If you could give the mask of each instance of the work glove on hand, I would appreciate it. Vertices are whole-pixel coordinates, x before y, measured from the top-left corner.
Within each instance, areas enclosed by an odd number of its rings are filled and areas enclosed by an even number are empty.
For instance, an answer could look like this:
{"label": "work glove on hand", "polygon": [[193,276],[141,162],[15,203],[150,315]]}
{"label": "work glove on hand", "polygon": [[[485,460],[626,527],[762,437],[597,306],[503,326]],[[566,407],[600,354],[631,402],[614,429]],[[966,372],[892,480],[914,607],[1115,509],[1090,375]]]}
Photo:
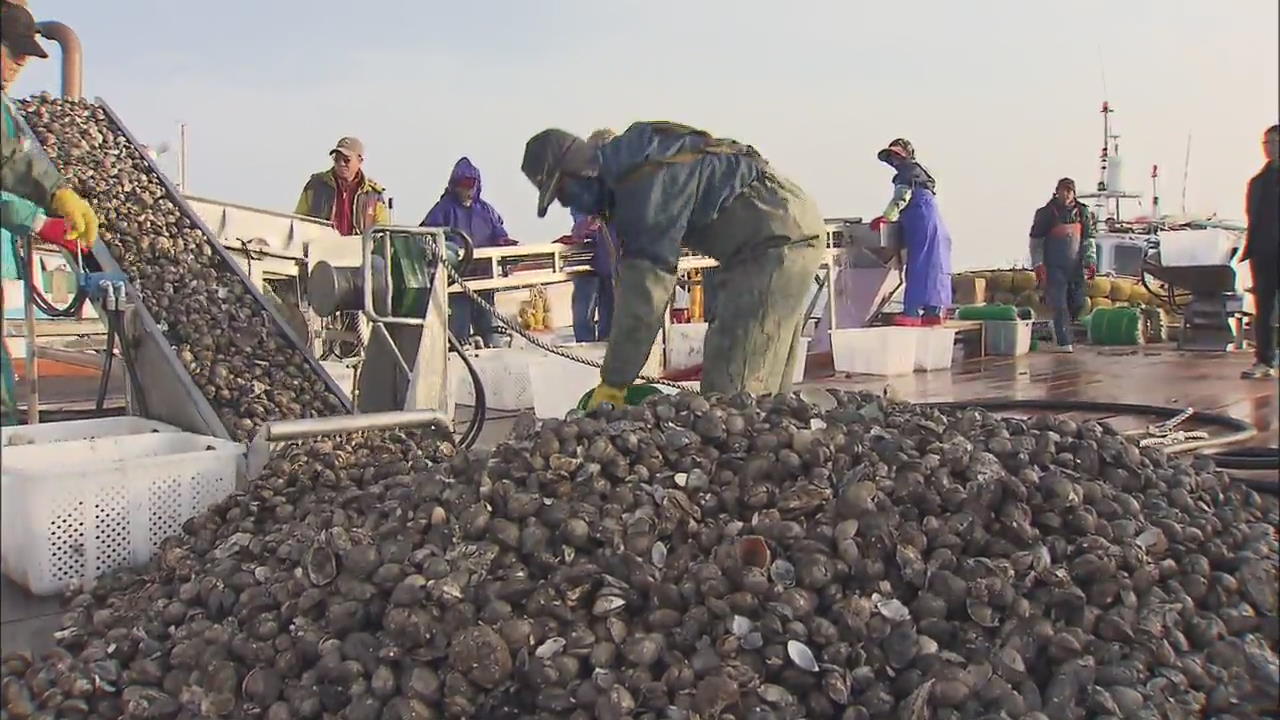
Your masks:
{"label": "work glove on hand", "polygon": [[879,232],[883,227],[890,222],[883,216],[879,216],[872,220],[870,224],[871,231]]}
{"label": "work glove on hand", "polygon": [[1046,283],[1047,273],[1044,264],[1040,264],[1035,266],[1034,270],[1036,281],[1038,287],[1044,287]]}
{"label": "work glove on hand", "polygon": [[626,393],[626,388],[618,388],[609,386],[604,384],[599,384],[594,390],[589,400],[586,408],[588,411],[593,410],[603,403],[610,403],[617,407],[624,405]]}
{"label": "work glove on hand", "polygon": [[518,243],[515,239],[508,237],[497,240],[497,246],[514,246],[518,244]]}
{"label": "work glove on hand", "polygon": [[69,236],[70,230],[67,221],[61,218],[46,218],[35,233],[41,240],[58,246],[74,254],[78,254],[81,250],[79,243],[73,238]]}
{"label": "work glove on hand", "polygon": [[575,245],[580,243],[572,234],[568,234],[560,237],[553,241],[555,243],[569,245]]}
{"label": "work glove on hand", "polygon": [[1090,280],[1094,279],[1096,277],[1097,271],[1096,265],[1090,264],[1085,266],[1085,270],[1086,278]]}
{"label": "work glove on hand", "polygon": [[58,215],[65,219],[70,227],[69,237],[77,240],[82,247],[87,249],[92,248],[97,238],[99,222],[95,213],[85,200],[69,188],[64,187],[56,191],[53,195],[50,208]]}

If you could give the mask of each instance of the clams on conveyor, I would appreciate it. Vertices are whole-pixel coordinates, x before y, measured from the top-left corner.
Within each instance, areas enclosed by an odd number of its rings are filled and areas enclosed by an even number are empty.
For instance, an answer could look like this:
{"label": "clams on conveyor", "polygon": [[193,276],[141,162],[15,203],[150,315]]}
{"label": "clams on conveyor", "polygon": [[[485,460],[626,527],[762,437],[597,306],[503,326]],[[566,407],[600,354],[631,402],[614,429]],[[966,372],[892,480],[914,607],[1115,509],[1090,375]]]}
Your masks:
{"label": "clams on conveyor", "polygon": [[144,572],[116,574],[72,596],[57,650],[38,660],[13,655],[3,660],[3,712],[12,718],[331,718],[399,720],[443,718],[907,718],[1017,719],[1259,717],[1275,709],[1280,682],[1277,660],[1277,501],[1232,484],[1206,461],[1184,462],[1155,449],[1140,450],[1103,424],[1045,417],[1027,420],[890,403],[873,395],[832,392],[823,411],[796,396],[661,396],[638,407],[569,413],[491,451],[456,453],[447,440],[394,433],[346,437],[286,447],[248,488],[188,522]]}
{"label": "clams on conveyor", "polygon": [[278,326],[212,246],[210,239],[169,195],[164,184],[103,108],[89,101],[55,98],[45,94],[21,100],[19,110],[39,142],[74,189],[94,207],[101,219],[101,239],[124,270],[192,378],[217,413],[233,439],[249,440],[260,425],[271,420],[327,416],[343,412],[343,405],[311,367],[300,350],[291,346]]}

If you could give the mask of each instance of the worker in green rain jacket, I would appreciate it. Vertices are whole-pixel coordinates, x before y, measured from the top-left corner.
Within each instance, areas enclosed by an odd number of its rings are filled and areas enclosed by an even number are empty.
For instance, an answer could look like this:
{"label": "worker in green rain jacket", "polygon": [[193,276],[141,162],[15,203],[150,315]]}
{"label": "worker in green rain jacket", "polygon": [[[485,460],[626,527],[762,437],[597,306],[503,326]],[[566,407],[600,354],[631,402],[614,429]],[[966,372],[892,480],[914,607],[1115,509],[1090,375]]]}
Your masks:
{"label": "worker in green rain jacket", "polygon": [[[0,194],[0,246],[4,279],[18,278],[18,269],[15,254],[16,239],[35,231],[44,239],[62,244],[69,240],[75,241],[71,247],[91,248],[97,237],[98,219],[91,207],[70,188],[19,118],[6,92],[30,57],[48,58],[47,54],[36,39],[37,31],[34,20],[26,8],[6,0],[0,4]],[[3,419],[6,424],[15,421],[14,374],[0,326],[0,386],[3,390]],[[3,297],[0,293],[0,320],[2,318]]]}
{"label": "worker in green rain jacket", "polygon": [[622,239],[615,312],[600,383],[586,404],[589,409],[603,402],[621,404],[638,375],[663,324],[663,314],[676,282],[679,256],[685,246],[719,261],[716,281],[721,291],[714,320],[707,329],[701,386],[703,392],[768,394],[788,391],[804,314],[804,302],[825,250],[825,223],[815,203],[803,190],[778,174],[753,147],[672,122],[638,122],[597,149],[571,133],[550,128],[534,136],[527,144],[521,169],[539,191],[538,214],[543,217],[554,200],[576,212],[605,218]]}

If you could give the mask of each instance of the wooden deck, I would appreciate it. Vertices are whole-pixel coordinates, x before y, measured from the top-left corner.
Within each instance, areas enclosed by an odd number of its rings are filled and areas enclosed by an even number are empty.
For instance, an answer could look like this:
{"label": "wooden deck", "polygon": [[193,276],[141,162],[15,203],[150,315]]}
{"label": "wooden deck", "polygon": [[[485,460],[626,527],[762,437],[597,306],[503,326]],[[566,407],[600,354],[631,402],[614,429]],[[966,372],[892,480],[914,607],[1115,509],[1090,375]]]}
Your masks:
{"label": "wooden deck", "polygon": [[[987,357],[958,362],[951,370],[892,377],[832,374],[830,357],[812,356],[805,386],[881,391],[889,385],[900,398],[918,403],[986,399],[1067,399],[1149,404],[1228,414],[1254,424],[1260,432],[1248,445],[1277,445],[1280,433],[1277,381],[1243,380],[1238,374],[1252,362],[1251,352],[1208,353],[1183,352],[1170,345],[1135,348],[1101,348],[1079,345],[1073,355],[1035,352],[1019,358]],[[1150,422],[1148,418],[1095,416],[1107,419],[1121,431],[1140,429]]]}

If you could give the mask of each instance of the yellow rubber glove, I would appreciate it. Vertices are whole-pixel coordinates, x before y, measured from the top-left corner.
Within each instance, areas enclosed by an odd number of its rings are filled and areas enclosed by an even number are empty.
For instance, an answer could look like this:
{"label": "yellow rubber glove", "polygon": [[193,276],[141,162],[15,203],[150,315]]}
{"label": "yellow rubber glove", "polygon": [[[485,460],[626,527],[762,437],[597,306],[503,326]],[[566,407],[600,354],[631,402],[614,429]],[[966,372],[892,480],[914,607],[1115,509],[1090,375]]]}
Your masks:
{"label": "yellow rubber glove", "polygon": [[588,402],[587,411],[593,410],[603,403],[612,403],[616,408],[624,404],[626,393],[626,388],[617,388],[602,384],[595,388]]}
{"label": "yellow rubber glove", "polygon": [[52,211],[67,220],[69,227],[68,237],[77,240],[81,246],[87,249],[92,248],[97,238],[99,222],[96,214],[89,204],[70,188],[65,187],[56,191],[52,197],[51,206]]}

